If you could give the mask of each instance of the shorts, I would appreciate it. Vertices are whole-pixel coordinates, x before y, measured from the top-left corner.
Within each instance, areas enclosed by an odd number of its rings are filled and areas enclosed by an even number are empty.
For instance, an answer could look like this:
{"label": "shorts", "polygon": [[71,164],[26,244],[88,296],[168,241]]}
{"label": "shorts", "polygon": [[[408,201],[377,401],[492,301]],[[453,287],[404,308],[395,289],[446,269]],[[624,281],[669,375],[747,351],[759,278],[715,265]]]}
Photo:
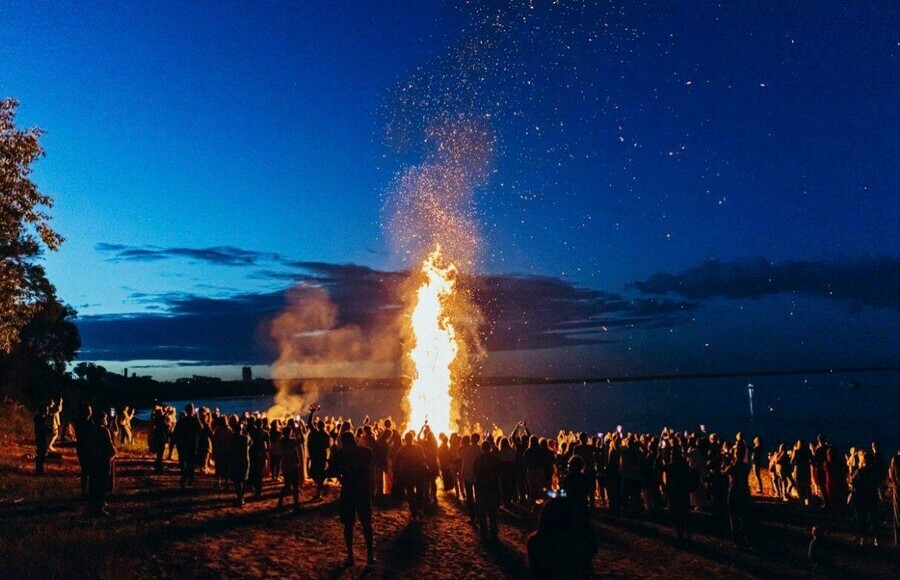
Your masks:
{"label": "shorts", "polygon": [[371,521],[372,513],[371,498],[355,498],[342,495],[340,499],[340,521],[345,525],[352,525],[358,518],[360,522],[366,523]]}

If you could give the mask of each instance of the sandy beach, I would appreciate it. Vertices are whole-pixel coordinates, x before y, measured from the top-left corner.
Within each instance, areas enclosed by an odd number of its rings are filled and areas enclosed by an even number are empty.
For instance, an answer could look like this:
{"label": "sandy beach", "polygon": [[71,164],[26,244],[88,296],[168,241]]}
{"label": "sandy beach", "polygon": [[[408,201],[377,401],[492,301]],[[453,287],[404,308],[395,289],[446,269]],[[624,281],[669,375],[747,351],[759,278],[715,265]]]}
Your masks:
{"label": "sandy beach", "polygon": [[[332,486],[323,501],[312,501],[313,489],[305,487],[299,508],[275,509],[280,484],[268,483],[262,500],[250,500],[243,509],[234,507],[232,494],[214,488],[211,476],[200,477],[194,489],[180,490],[175,462],[168,462],[165,475],[153,476],[150,456],[141,452],[143,441],[120,451],[116,468],[116,490],[109,503],[110,518],[90,519],[78,494],[77,461],[72,447],[62,447],[60,460],[48,464],[47,475],[39,480],[32,475],[30,443],[25,435],[4,434],[0,464],[0,562],[6,578],[72,577],[243,578],[520,578],[529,575],[525,543],[537,520],[525,510],[502,510],[500,543],[483,544],[454,496],[440,493],[438,509],[419,524],[410,522],[404,506],[388,501],[377,504],[374,519],[377,564],[366,568],[361,533],[356,542],[357,566],[345,569],[341,531],[335,501],[340,488]],[[810,527],[821,516],[769,499],[757,497],[760,528],[755,550],[743,552],[732,545],[725,524],[704,513],[693,515],[694,545],[680,550],[664,516],[626,517],[598,509],[592,515],[601,548],[593,564],[597,577],[737,578],[776,577],[891,578],[900,567],[900,552],[893,546],[859,548],[846,527],[828,533],[828,564],[814,569],[805,560]]]}

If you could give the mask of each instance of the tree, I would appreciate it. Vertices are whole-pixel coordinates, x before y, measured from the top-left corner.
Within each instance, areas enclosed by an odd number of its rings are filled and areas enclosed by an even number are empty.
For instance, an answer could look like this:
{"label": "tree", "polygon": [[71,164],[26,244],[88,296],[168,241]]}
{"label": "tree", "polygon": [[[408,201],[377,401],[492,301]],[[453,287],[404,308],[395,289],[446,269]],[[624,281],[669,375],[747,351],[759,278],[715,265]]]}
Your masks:
{"label": "tree", "polygon": [[50,217],[43,208],[49,209],[54,204],[51,197],[40,192],[37,186],[30,178],[33,163],[45,154],[39,142],[42,132],[40,128],[20,129],[15,124],[15,114],[19,103],[14,99],[0,100],[0,353],[11,354],[20,340],[22,331],[47,304],[57,303],[55,289],[46,278],[44,270],[36,261],[44,248],[55,252],[64,239],[49,226]]}
{"label": "tree", "polygon": [[102,381],[108,374],[107,368],[88,362],[80,362],[74,367],[73,372],[75,376],[82,380],[94,383]]}
{"label": "tree", "polygon": [[0,394],[18,397],[24,395],[27,400],[36,402],[68,392],[69,381],[63,373],[68,362],[73,359],[80,345],[78,330],[71,319],[75,316],[73,308],[61,303],[53,295],[50,300],[39,302],[28,323],[20,330],[18,340],[8,354],[0,353]]}

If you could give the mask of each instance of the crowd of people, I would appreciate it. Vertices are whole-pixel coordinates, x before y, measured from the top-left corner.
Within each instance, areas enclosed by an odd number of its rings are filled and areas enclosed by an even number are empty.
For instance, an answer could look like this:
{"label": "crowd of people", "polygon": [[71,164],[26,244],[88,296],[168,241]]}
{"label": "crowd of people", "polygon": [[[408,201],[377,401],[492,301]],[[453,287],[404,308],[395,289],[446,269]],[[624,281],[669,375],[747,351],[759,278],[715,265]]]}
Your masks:
{"label": "crowd of people", "polygon": [[[691,512],[708,512],[726,521],[736,546],[752,551],[757,518],[754,493],[797,504],[802,510],[821,510],[829,525],[854,524],[860,542],[877,545],[886,502],[890,505],[896,544],[900,522],[900,453],[887,460],[876,443],[843,453],[820,434],[813,443],[780,444],[767,448],[758,436],[750,440],[741,432],[730,440],[704,430],[689,432],[664,429],[659,435],[627,433],[621,429],[593,434],[560,431],[556,437],[539,437],[522,421],[506,434],[498,428],[461,433],[434,433],[427,423],[417,430],[405,430],[389,418],[374,421],[367,417],[360,426],[340,417],[319,416],[319,405],[311,404],[306,415],[272,419],[256,412],[225,416],[218,411],[187,405],[180,414],[170,406],[156,405],[147,424],[147,443],[158,473],[164,473],[164,461],[177,455],[181,487],[195,486],[198,473],[209,475],[215,487],[233,489],[236,506],[243,507],[248,493],[260,499],[266,479],[281,483],[277,506],[281,510],[288,495],[298,507],[300,488],[308,484],[315,486],[315,501],[328,493],[328,480],[340,482],[339,510],[347,547],[347,563],[353,564],[353,525],[361,523],[369,561],[373,562],[372,504],[377,498],[392,497],[407,505],[412,522],[436,513],[439,489],[460,503],[472,525],[486,542],[498,540],[501,507],[539,514],[537,530],[528,540],[528,557],[536,576],[589,573],[597,545],[590,519],[592,507],[624,514],[655,513],[668,516],[680,544],[691,542]],[[94,513],[104,514],[104,496],[111,489],[115,443],[131,442],[133,410],[92,413],[89,408],[74,422],[84,491]],[[59,429],[60,399],[35,414],[37,456],[52,448]],[[815,528],[808,552],[813,560],[821,557],[821,527]],[[36,459],[38,474],[43,470],[42,459]]]}

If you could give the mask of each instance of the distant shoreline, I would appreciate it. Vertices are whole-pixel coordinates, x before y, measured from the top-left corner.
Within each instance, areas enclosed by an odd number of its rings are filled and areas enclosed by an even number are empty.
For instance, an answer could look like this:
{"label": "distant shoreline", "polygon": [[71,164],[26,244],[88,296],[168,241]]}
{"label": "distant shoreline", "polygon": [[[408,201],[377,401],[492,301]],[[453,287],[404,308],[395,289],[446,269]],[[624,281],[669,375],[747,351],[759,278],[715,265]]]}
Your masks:
{"label": "distant shoreline", "polygon": [[492,386],[512,386],[524,384],[560,384],[581,382],[590,384],[601,383],[610,383],[687,380],[773,376],[821,375],[834,374],[885,372],[900,372],[900,367],[856,367],[852,368],[810,369],[767,371],[743,371],[708,373],[682,373],[658,375],[644,375],[609,377],[601,377],[570,379],[507,377],[486,377],[487,382],[481,383]]}
{"label": "distant shoreline", "polygon": [[[524,385],[555,385],[579,383],[590,385],[642,382],[724,379],[747,377],[812,376],[836,374],[900,372],[900,366],[884,367],[864,367],[821,369],[794,369],[774,371],[743,371],[708,373],[673,373],[669,374],[575,378],[525,377],[481,377],[476,385],[486,387],[512,387]],[[142,406],[148,406],[157,401],[242,397],[272,395],[277,391],[274,379],[257,378],[250,382],[232,381],[165,382],[149,381],[127,381],[115,390],[115,398]],[[378,390],[397,390],[407,387],[404,378],[377,379],[346,377],[293,378],[289,382],[312,384],[316,382],[320,391],[343,392]]]}

